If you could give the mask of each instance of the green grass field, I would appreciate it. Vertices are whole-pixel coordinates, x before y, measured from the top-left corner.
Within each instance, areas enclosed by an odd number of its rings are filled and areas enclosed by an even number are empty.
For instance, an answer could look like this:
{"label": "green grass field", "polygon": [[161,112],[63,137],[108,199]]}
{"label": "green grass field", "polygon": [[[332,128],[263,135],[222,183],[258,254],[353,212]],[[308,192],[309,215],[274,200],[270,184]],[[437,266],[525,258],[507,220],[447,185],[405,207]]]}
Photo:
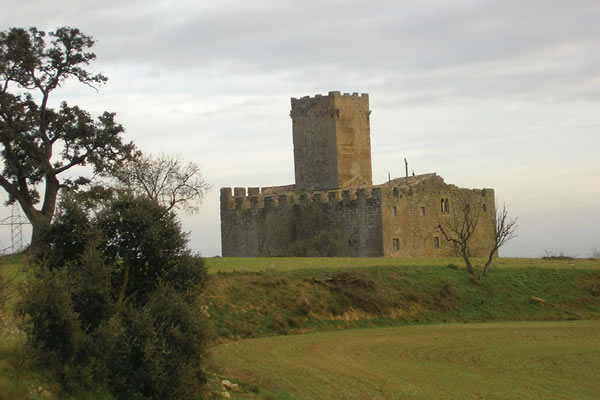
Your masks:
{"label": "green grass field", "polygon": [[[445,266],[451,264],[464,267],[464,261],[457,257],[422,257],[416,258],[412,257],[390,258],[354,258],[340,257],[324,258],[265,257],[247,258],[225,257],[215,257],[205,259],[209,273],[242,271],[249,272],[272,271],[289,271],[303,269],[319,269],[323,268],[334,269],[358,267],[391,266]],[[527,268],[532,267],[556,269],[595,269],[600,270],[600,259],[552,259],[548,260],[540,259],[514,258],[499,258],[494,260],[492,268],[496,267],[503,268]],[[486,258],[472,258],[473,264],[480,267],[485,264]]]}
{"label": "green grass field", "polygon": [[568,321],[564,322],[517,322],[474,324],[458,324],[351,330],[292,336],[244,340],[215,347],[212,351],[213,363],[220,368],[223,377],[240,383],[243,392],[233,398],[280,399],[520,399],[597,399],[600,392],[600,334],[600,321]]}

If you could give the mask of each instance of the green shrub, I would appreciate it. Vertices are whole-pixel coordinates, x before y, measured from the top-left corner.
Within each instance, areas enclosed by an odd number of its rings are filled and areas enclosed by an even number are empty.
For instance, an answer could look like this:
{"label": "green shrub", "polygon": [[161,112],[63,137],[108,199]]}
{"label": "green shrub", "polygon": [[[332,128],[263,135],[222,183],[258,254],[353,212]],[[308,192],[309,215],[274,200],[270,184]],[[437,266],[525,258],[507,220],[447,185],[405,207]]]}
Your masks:
{"label": "green shrub", "polygon": [[53,222],[49,228],[44,232],[44,242],[41,248],[37,254],[37,261],[50,268],[61,268],[66,264],[72,262],[76,262],[85,250],[89,243],[97,234],[90,222],[90,218],[87,210],[81,207],[72,197],[66,196],[61,202]]}
{"label": "green shrub", "polygon": [[72,299],[72,285],[67,270],[52,270],[46,267],[39,267],[35,272],[34,276],[29,282],[19,309],[30,316],[32,321],[32,334],[33,342],[46,364],[51,364],[68,361],[75,352],[75,342],[82,333],[77,315],[74,310]]}
{"label": "green shrub", "polygon": [[203,369],[206,338],[205,322],[193,304],[188,302],[172,287],[160,285],[149,297],[148,302],[142,307],[130,307],[117,317],[121,327],[117,345],[110,361],[110,367],[113,378],[111,384],[113,393],[118,394],[119,398],[132,399],[195,399],[205,381],[205,377]]}
{"label": "green shrub", "polygon": [[115,397],[125,399],[195,399],[204,380],[204,348],[207,336],[206,323],[197,307],[198,290],[205,286],[208,278],[203,259],[192,255],[186,246],[187,241],[174,215],[150,199],[124,197],[107,204],[97,213],[90,215],[73,201],[63,202],[58,218],[45,235],[46,242],[25,292],[20,309],[31,317],[31,344],[40,355],[40,362],[52,370],[67,391],[74,394],[81,391],[109,389]]}

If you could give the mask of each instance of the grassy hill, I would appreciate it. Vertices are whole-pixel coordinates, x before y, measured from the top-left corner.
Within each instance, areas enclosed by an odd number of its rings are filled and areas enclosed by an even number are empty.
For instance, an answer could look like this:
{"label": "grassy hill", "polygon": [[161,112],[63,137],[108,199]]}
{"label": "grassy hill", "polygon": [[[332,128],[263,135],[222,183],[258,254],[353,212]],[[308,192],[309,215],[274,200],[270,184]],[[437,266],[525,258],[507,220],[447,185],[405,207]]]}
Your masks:
{"label": "grassy hill", "polygon": [[596,260],[500,260],[487,277],[479,279],[470,277],[455,259],[406,259],[292,259],[252,259],[246,263],[246,259],[209,259],[209,267],[214,273],[205,297],[207,311],[214,323],[219,336],[227,338],[244,338],[319,331],[343,328],[358,328],[430,323],[538,320],[600,319],[600,263]]}

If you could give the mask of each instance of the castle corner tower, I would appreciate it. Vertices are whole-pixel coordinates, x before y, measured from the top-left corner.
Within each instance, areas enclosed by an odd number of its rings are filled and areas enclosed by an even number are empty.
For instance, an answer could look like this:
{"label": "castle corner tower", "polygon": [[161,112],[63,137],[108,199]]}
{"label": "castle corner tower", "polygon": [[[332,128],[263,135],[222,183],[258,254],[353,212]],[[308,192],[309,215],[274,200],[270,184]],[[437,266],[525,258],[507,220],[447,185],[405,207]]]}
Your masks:
{"label": "castle corner tower", "polygon": [[372,185],[371,150],[370,142],[369,103],[368,94],[344,94],[334,91],[325,96],[317,95],[315,97],[291,98],[291,114],[293,129],[294,157],[296,188],[300,190],[324,190]]}

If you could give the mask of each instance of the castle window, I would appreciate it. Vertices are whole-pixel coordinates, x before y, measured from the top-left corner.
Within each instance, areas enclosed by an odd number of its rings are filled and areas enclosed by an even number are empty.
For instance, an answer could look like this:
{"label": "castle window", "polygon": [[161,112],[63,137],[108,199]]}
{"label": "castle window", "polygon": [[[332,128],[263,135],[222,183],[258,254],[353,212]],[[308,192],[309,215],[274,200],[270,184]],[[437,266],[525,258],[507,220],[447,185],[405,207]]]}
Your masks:
{"label": "castle window", "polygon": [[423,206],[419,208],[421,209],[420,210],[421,216],[425,216],[425,207]]}
{"label": "castle window", "polygon": [[434,249],[439,249],[440,247],[439,237],[435,236],[433,239],[433,245]]}
{"label": "castle window", "polygon": [[392,213],[395,217],[397,214],[397,208],[398,207],[394,206],[392,208]]}
{"label": "castle window", "polygon": [[484,205],[482,207],[484,212],[487,212],[487,208],[486,204],[482,204]]}
{"label": "castle window", "polygon": [[449,213],[449,202],[448,198],[442,199],[441,200],[441,212],[444,213]]}
{"label": "castle window", "polygon": [[392,241],[392,246],[394,251],[399,251],[400,247],[399,239],[395,238]]}
{"label": "castle window", "polygon": [[440,209],[442,212],[442,214],[448,214],[450,211],[450,201],[449,203],[448,199],[442,199],[440,202]]}

